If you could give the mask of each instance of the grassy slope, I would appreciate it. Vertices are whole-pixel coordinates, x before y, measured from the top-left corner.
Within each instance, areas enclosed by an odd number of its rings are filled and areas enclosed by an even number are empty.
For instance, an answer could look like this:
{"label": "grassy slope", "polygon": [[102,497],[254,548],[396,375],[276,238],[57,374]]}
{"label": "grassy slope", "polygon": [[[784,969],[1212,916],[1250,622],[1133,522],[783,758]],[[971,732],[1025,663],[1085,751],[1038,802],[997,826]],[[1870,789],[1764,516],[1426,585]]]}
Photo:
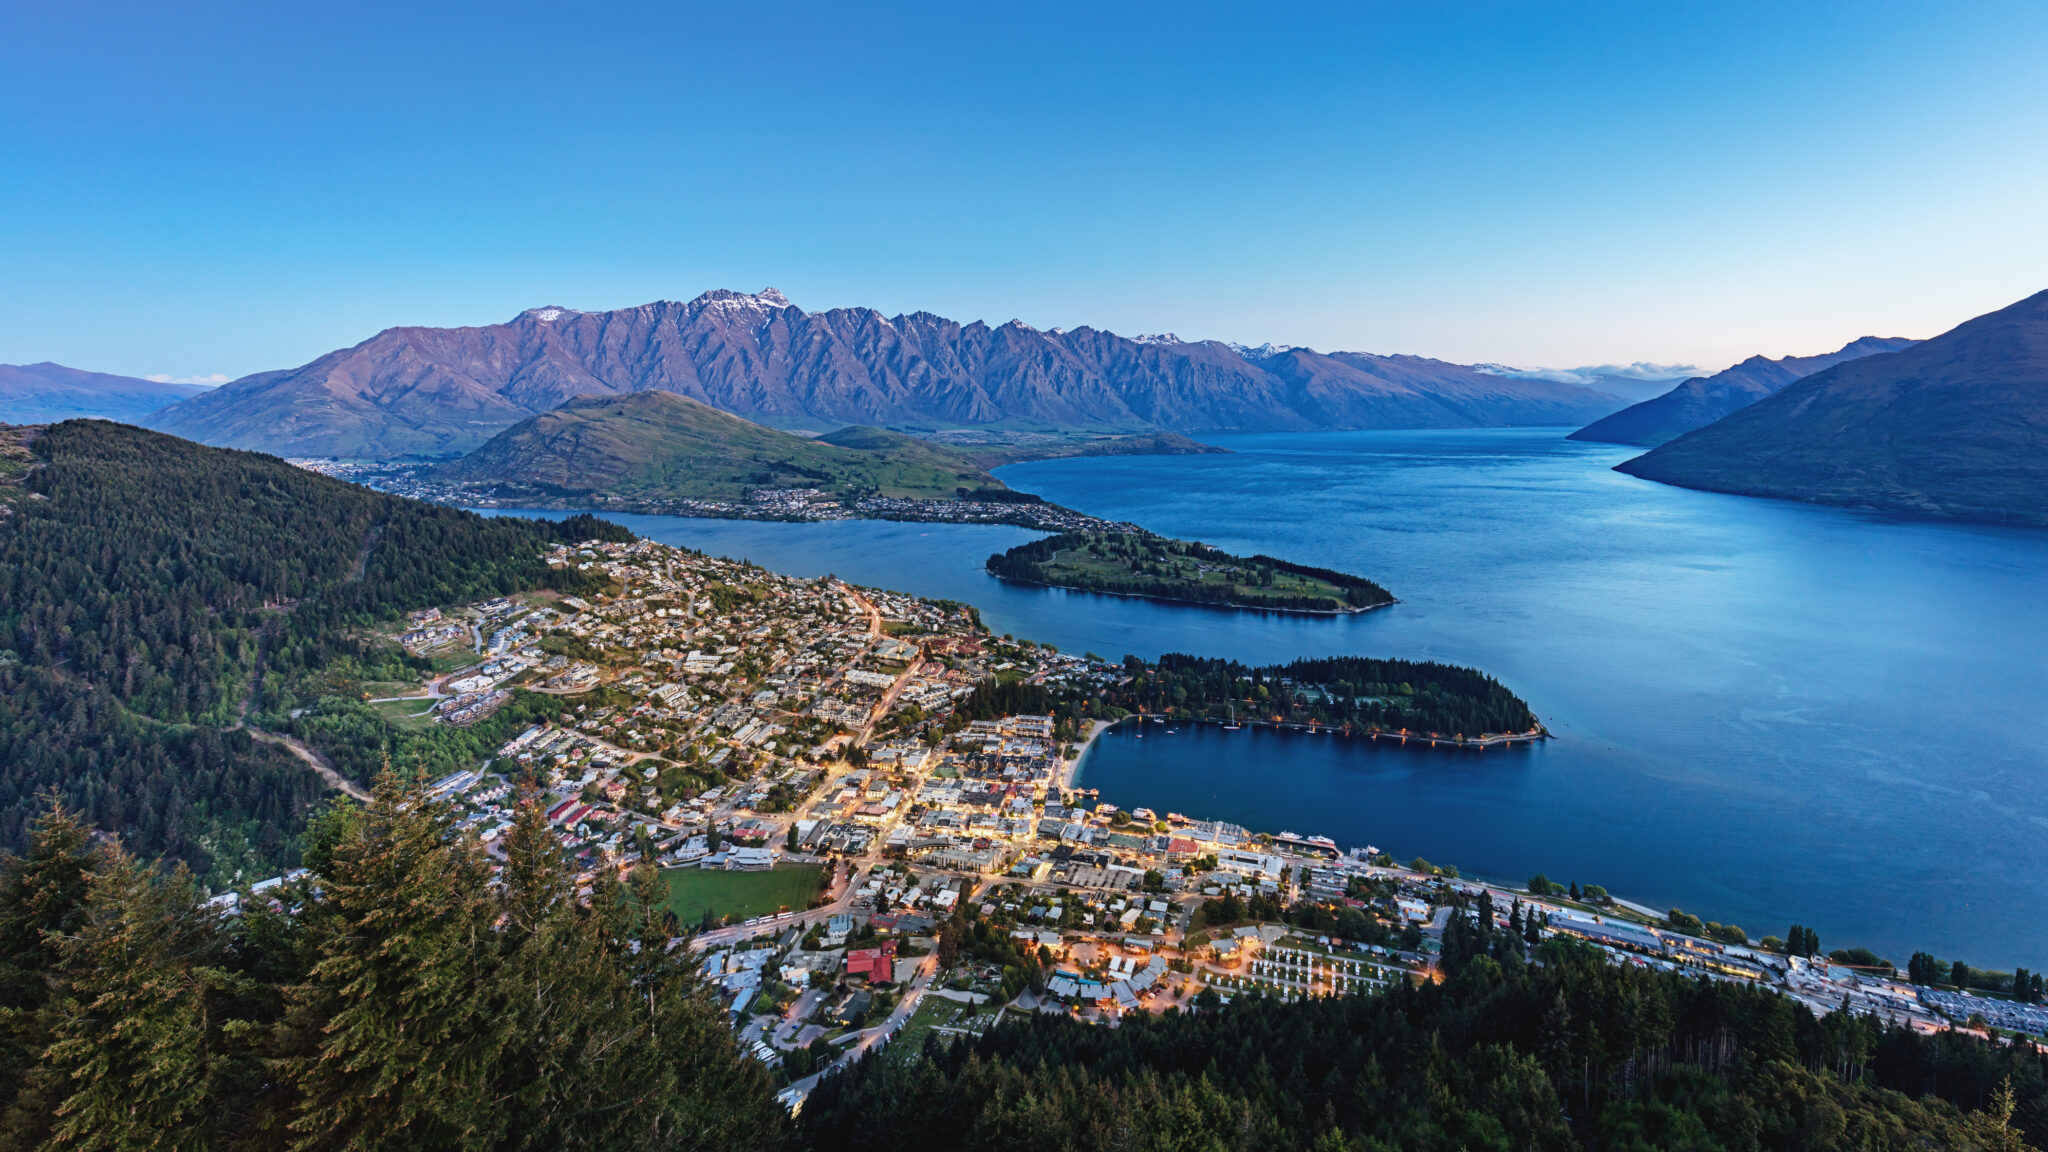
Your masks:
{"label": "grassy slope", "polygon": [[436,470],[437,478],[453,482],[530,484],[543,494],[568,495],[599,491],[627,497],[742,499],[753,489],[768,487],[813,487],[843,493],[875,493],[892,497],[953,498],[959,488],[1000,488],[1002,483],[959,453],[881,429],[850,428],[813,440],[767,428],[673,393],[641,392],[622,396],[580,398],[508,429],[465,458]]}

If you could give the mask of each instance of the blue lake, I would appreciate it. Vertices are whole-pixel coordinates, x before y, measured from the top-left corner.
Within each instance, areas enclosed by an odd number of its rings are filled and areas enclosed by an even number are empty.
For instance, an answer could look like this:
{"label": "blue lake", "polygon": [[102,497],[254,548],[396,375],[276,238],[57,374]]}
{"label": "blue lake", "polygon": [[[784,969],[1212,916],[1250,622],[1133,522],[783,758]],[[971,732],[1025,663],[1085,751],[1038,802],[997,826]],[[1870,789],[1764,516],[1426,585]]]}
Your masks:
{"label": "blue lake", "polygon": [[1083,764],[1083,781],[1109,800],[1333,837],[1508,880],[1544,873],[1780,936],[1793,920],[1817,926],[1825,945],[1868,944],[1901,963],[1917,947],[1997,969],[2048,964],[2048,926],[2039,895],[2048,879],[2048,532],[1936,524],[1662,487],[1609,471],[1630,450],[1564,441],[1561,429],[1213,436],[1231,455],[1063,460],[1010,467],[1004,480],[1064,505],[1240,552],[1261,551],[1372,576],[1402,599],[1390,609],[1338,620],[1217,611],[1004,585],[982,572],[985,556],[1032,536],[1021,529],[852,522],[801,525],[616,516],[647,536],[796,572],[975,602],[992,628],[1106,656],[1184,651],[1264,662],[1335,651],[1445,660],[1483,667],[1525,697],[1559,738],[1538,748],[1452,754],[1322,736],[1185,728],[1173,736],[1105,737]]}

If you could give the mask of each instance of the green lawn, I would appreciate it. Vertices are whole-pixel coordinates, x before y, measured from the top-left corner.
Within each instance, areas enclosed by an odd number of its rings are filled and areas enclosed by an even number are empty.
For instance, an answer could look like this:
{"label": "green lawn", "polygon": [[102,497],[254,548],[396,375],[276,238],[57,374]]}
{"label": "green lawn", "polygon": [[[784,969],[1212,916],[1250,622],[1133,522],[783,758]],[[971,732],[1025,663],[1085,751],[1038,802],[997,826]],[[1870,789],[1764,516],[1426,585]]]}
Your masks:
{"label": "green lawn", "polygon": [[784,909],[804,910],[824,884],[823,869],[811,866],[797,866],[761,872],[729,872],[690,868],[669,869],[664,872],[669,888],[669,906],[684,925],[700,923],[708,911],[714,917],[735,916],[744,920]]}
{"label": "green lawn", "polygon": [[375,681],[368,680],[360,682],[359,687],[373,698],[390,697],[423,692],[423,685],[417,681]]}
{"label": "green lawn", "polygon": [[971,1006],[942,997],[927,994],[891,1044],[889,1050],[901,1057],[915,1056],[922,1048],[926,1038],[936,1026],[953,1026],[964,1017],[971,1017],[975,1011]]}
{"label": "green lawn", "polygon": [[433,700],[421,699],[417,700],[389,700],[368,705],[387,721],[401,728],[428,728],[436,723],[430,712]]}

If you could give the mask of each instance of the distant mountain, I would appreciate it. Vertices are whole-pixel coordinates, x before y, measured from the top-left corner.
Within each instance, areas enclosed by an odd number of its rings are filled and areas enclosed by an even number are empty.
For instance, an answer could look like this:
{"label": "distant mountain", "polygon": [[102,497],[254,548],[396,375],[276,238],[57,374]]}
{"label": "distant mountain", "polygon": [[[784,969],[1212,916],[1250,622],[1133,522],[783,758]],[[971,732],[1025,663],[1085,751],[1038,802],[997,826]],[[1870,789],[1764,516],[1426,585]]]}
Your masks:
{"label": "distant mountain", "polygon": [[1522,368],[1492,363],[1473,365],[1478,369],[1493,375],[1574,385],[1614,395],[1631,402],[1646,400],[1662,394],[1675,384],[1696,374],[1690,366],[1668,365],[1638,362],[1630,365],[1600,365],[1566,369]]}
{"label": "distant mountain", "polygon": [[1599,373],[1577,383],[1597,391],[1607,392],[1629,400],[1638,401],[1654,398],[1688,377],[1678,376],[1640,377],[1615,373]]}
{"label": "distant mountain", "polygon": [[760,488],[807,488],[918,498],[953,498],[960,489],[1002,489],[1003,484],[959,452],[884,429],[853,426],[814,440],[758,425],[683,396],[651,391],[614,396],[574,397],[555,410],[525,419],[462,459],[433,469],[428,479],[443,483],[491,486],[500,491],[559,498],[601,493],[626,498],[741,499]]}
{"label": "distant mountain", "polygon": [[286,455],[382,458],[453,456],[472,450],[501,430],[576,396],[669,390],[772,427],[813,430],[853,424],[926,429],[986,427],[1126,431],[1210,431],[1581,424],[1622,406],[1617,398],[1570,384],[1504,378],[1432,359],[1287,349],[1249,357],[1219,342],[1184,342],[1170,335],[1130,339],[1090,328],[1042,331],[1019,322],[963,324],[925,312],[892,317],[861,307],[806,313],[771,289],[755,295],[716,290],[694,299],[598,313],[551,307],[527,310],[508,323],[472,328],[394,328],[296,369],[253,375],[159,413],[149,426],[207,443],[260,448]]}
{"label": "distant mountain", "polygon": [[1807,377],[1718,421],[1619,466],[1627,474],[1686,487],[1958,518],[2048,524],[2048,292],[2043,292],[1912,347],[1848,361]]}
{"label": "distant mountain", "polygon": [[1906,338],[1861,337],[1833,353],[1804,357],[1788,356],[1775,360],[1756,355],[1714,376],[1690,378],[1664,394],[1617,412],[1571,434],[1568,439],[1653,447],[1711,423],[1781,389],[1789,383],[1840,363],[1879,353],[1897,351],[1917,342]]}
{"label": "distant mountain", "polygon": [[0,365],[0,422],[18,424],[51,423],[73,418],[101,418],[134,424],[160,408],[205,393],[211,389],[198,385],[165,382],[79,370],[48,362],[25,365]]}

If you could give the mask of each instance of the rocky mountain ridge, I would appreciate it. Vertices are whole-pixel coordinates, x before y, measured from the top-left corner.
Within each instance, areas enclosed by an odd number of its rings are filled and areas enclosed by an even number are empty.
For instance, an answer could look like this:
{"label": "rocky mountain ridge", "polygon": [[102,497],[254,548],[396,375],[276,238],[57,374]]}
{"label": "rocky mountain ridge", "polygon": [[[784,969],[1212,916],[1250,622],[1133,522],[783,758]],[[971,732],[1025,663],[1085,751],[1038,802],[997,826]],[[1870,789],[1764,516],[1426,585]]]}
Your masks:
{"label": "rocky mountain ridge", "polygon": [[1191,432],[1579,424],[1623,406],[1611,395],[1555,382],[1510,379],[1427,358],[1282,349],[1269,354],[1164,336],[1135,340],[1089,327],[1042,331],[1016,320],[994,326],[918,312],[889,317],[867,307],[805,312],[772,289],[755,294],[716,290],[695,298],[596,313],[553,305],[525,310],[507,323],[465,328],[396,327],[295,369],[255,374],[156,414],[148,426],[207,443],[258,448],[291,456],[450,457],[470,451],[503,429],[576,396],[672,391],[773,428],[819,431],[852,423],[920,430],[984,427]]}

